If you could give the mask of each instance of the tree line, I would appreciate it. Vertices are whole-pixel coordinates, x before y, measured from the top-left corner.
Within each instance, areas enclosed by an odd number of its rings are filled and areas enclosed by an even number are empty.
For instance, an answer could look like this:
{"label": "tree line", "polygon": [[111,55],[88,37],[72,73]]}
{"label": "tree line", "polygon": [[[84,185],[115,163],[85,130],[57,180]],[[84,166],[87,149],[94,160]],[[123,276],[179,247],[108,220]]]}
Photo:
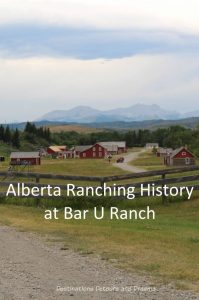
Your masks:
{"label": "tree line", "polygon": [[147,143],[159,143],[160,147],[178,148],[178,147],[187,145],[195,154],[199,156],[199,127],[192,129],[177,125],[166,128],[160,128],[153,130],[144,129],[123,131],[121,130],[107,130],[90,133],[78,133],[74,131],[66,132],[62,131],[57,133],[52,133],[48,127],[38,127],[33,123],[27,122],[24,128],[24,130],[20,131],[18,129],[12,130],[7,126],[0,126],[0,141],[13,146],[18,149],[25,144],[27,151],[29,147],[46,147],[52,144],[59,145],[66,145],[69,147],[76,145],[91,145],[97,142],[108,141],[126,141],[127,147],[143,147]]}

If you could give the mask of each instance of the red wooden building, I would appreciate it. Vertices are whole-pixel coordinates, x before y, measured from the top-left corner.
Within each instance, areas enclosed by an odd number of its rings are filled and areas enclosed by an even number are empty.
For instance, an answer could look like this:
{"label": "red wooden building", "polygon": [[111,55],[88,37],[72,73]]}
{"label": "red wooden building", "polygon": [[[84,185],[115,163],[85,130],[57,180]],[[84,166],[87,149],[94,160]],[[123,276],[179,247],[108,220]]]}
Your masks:
{"label": "red wooden building", "polygon": [[186,147],[182,147],[175,150],[164,158],[164,163],[169,166],[182,166],[195,165],[195,158],[194,154],[192,154]]}
{"label": "red wooden building", "polygon": [[127,151],[126,142],[124,141],[109,141],[105,142],[99,142],[99,146],[100,145],[107,149],[107,153],[112,155],[117,154],[126,153]]}
{"label": "red wooden building", "polygon": [[41,164],[41,160],[40,153],[38,152],[12,152],[10,158],[10,165],[39,165]]}
{"label": "red wooden building", "polygon": [[67,146],[51,146],[47,148],[47,153],[53,157],[56,157],[63,158],[65,153],[67,150]]}
{"label": "red wooden building", "polygon": [[102,158],[106,157],[107,153],[107,151],[104,147],[97,143],[93,145],[83,146],[76,146],[75,149],[75,153],[76,157],[83,158]]}

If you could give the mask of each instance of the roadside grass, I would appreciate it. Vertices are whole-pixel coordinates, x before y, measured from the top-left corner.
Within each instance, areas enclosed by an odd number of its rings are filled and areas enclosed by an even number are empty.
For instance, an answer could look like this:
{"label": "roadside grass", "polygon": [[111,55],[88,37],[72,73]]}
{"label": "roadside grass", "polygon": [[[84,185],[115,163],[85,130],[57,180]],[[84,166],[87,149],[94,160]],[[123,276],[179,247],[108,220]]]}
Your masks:
{"label": "roadside grass", "polygon": [[[31,231],[48,236],[48,240],[52,241],[58,238],[64,243],[64,246],[75,250],[83,254],[89,254],[100,255],[102,259],[108,260],[118,267],[123,268],[129,271],[153,275],[156,281],[168,282],[173,281],[178,286],[195,290],[199,290],[199,218],[199,202],[198,195],[195,200],[173,203],[169,206],[164,206],[150,203],[150,208],[155,210],[156,216],[156,220],[110,220],[108,207],[103,220],[96,220],[92,214],[92,204],[90,207],[90,213],[86,220],[64,220],[63,215],[63,208],[58,212],[59,219],[48,221],[44,219],[44,215],[45,209],[40,207],[26,207],[1,204],[0,209],[1,218],[0,223],[16,227],[20,230]],[[133,201],[128,201],[116,206],[130,208],[136,207],[137,210],[146,204],[143,199],[143,203],[138,204]],[[54,205],[56,208],[56,201]],[[115,203],[108,203],[112,205]]]}

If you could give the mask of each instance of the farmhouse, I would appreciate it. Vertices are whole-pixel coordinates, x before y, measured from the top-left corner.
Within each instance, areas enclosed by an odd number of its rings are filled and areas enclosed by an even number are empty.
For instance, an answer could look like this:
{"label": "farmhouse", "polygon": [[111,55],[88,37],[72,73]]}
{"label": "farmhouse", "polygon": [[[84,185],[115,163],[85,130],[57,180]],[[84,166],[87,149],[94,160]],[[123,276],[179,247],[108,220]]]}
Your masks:
{"label": "farmhouse", "polygon": [[145,146],[146,149],[150,149],[157,148],[155,149],[159,148],[159,144],[157,143],[147,143]]}
{"label": "farmhouse", "polygon": [[99,142],[99,146],[100,145],[105,148],[106,148],[107,152],[107,154],[117,154],[126,153],[127,151],[126,142],[124,141],[109,141],[107,142]]}
{"label": "farmhouse", "polygon": [[67,150],[67,146],[51,146],[47,148],[47,153],[53,157],[63,158],[65,157],[65,153]]}
{"label": "farmhouse", "polygon": [[164,157],[172,153],[173,151],[173,149],[171,148],[158,148],[156,153],[157,157]]}
{"label": "farmhouse", "polygon": [[97,143],[93,145],[81,146],[75,146],[75,156],[81,158],[103,158],[107,155],[107,151],[104,147]]}
{"label": "farmhouse", "polygon": [[10,165],[40,165],[41,163],[40,153],[38,152],[12,152],[10,156]]}
{"label": "farmhouse", "polygon": [[182,147],[175,150],[171,153],[167,155],[164,159],[164,163],[168,166],[182,166],[195,165],[195,157],[186,147]]}

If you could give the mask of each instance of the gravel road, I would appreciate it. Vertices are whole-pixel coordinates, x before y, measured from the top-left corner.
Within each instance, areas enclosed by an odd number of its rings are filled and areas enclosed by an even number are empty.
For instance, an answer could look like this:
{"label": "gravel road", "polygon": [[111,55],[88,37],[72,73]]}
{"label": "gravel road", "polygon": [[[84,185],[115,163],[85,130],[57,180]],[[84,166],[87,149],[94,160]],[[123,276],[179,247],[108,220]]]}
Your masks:
{"label": "gravel road", "polygon": [[[130,274],[115,268],[107,262],[91,255],[82,255],[65,248],[58,242],[50,242],[50,237],[41,237],[32,233],[22,232],[10,227],[4,226],[0,226],[0,300],[23,300],[32,299],[44,300],[58,299],[83,299],[87,300],[91,299],[108,300],[114,299],[153,300],[160,300],[199,299],[199,295],[194,295],[190,292],[176,291],[172,285],[159,287],[153,286],[152,281],[150,277],[142,277],[135,274]],[[83,289],[89,289],[89,291],[80,291],[68,290],[73,288]],[[116,291],[101,291],[104,287],[106,290],[113,289]],[[149,291],[137,291],[144,288]]]}
{"label": "gravel road", "polygon": [[128,154],[124,156],[124,162],[122,163],[114,163],[113,165],[117,167],[122,169],[123,170],[134,173],[145,172],[146,170],[142,168],[137,167],[132,165],[129,165],[129,161],[130,162],[138,158],[140,154],[146,151],[144,148],[143,150],[135,152],[128,153]]}

